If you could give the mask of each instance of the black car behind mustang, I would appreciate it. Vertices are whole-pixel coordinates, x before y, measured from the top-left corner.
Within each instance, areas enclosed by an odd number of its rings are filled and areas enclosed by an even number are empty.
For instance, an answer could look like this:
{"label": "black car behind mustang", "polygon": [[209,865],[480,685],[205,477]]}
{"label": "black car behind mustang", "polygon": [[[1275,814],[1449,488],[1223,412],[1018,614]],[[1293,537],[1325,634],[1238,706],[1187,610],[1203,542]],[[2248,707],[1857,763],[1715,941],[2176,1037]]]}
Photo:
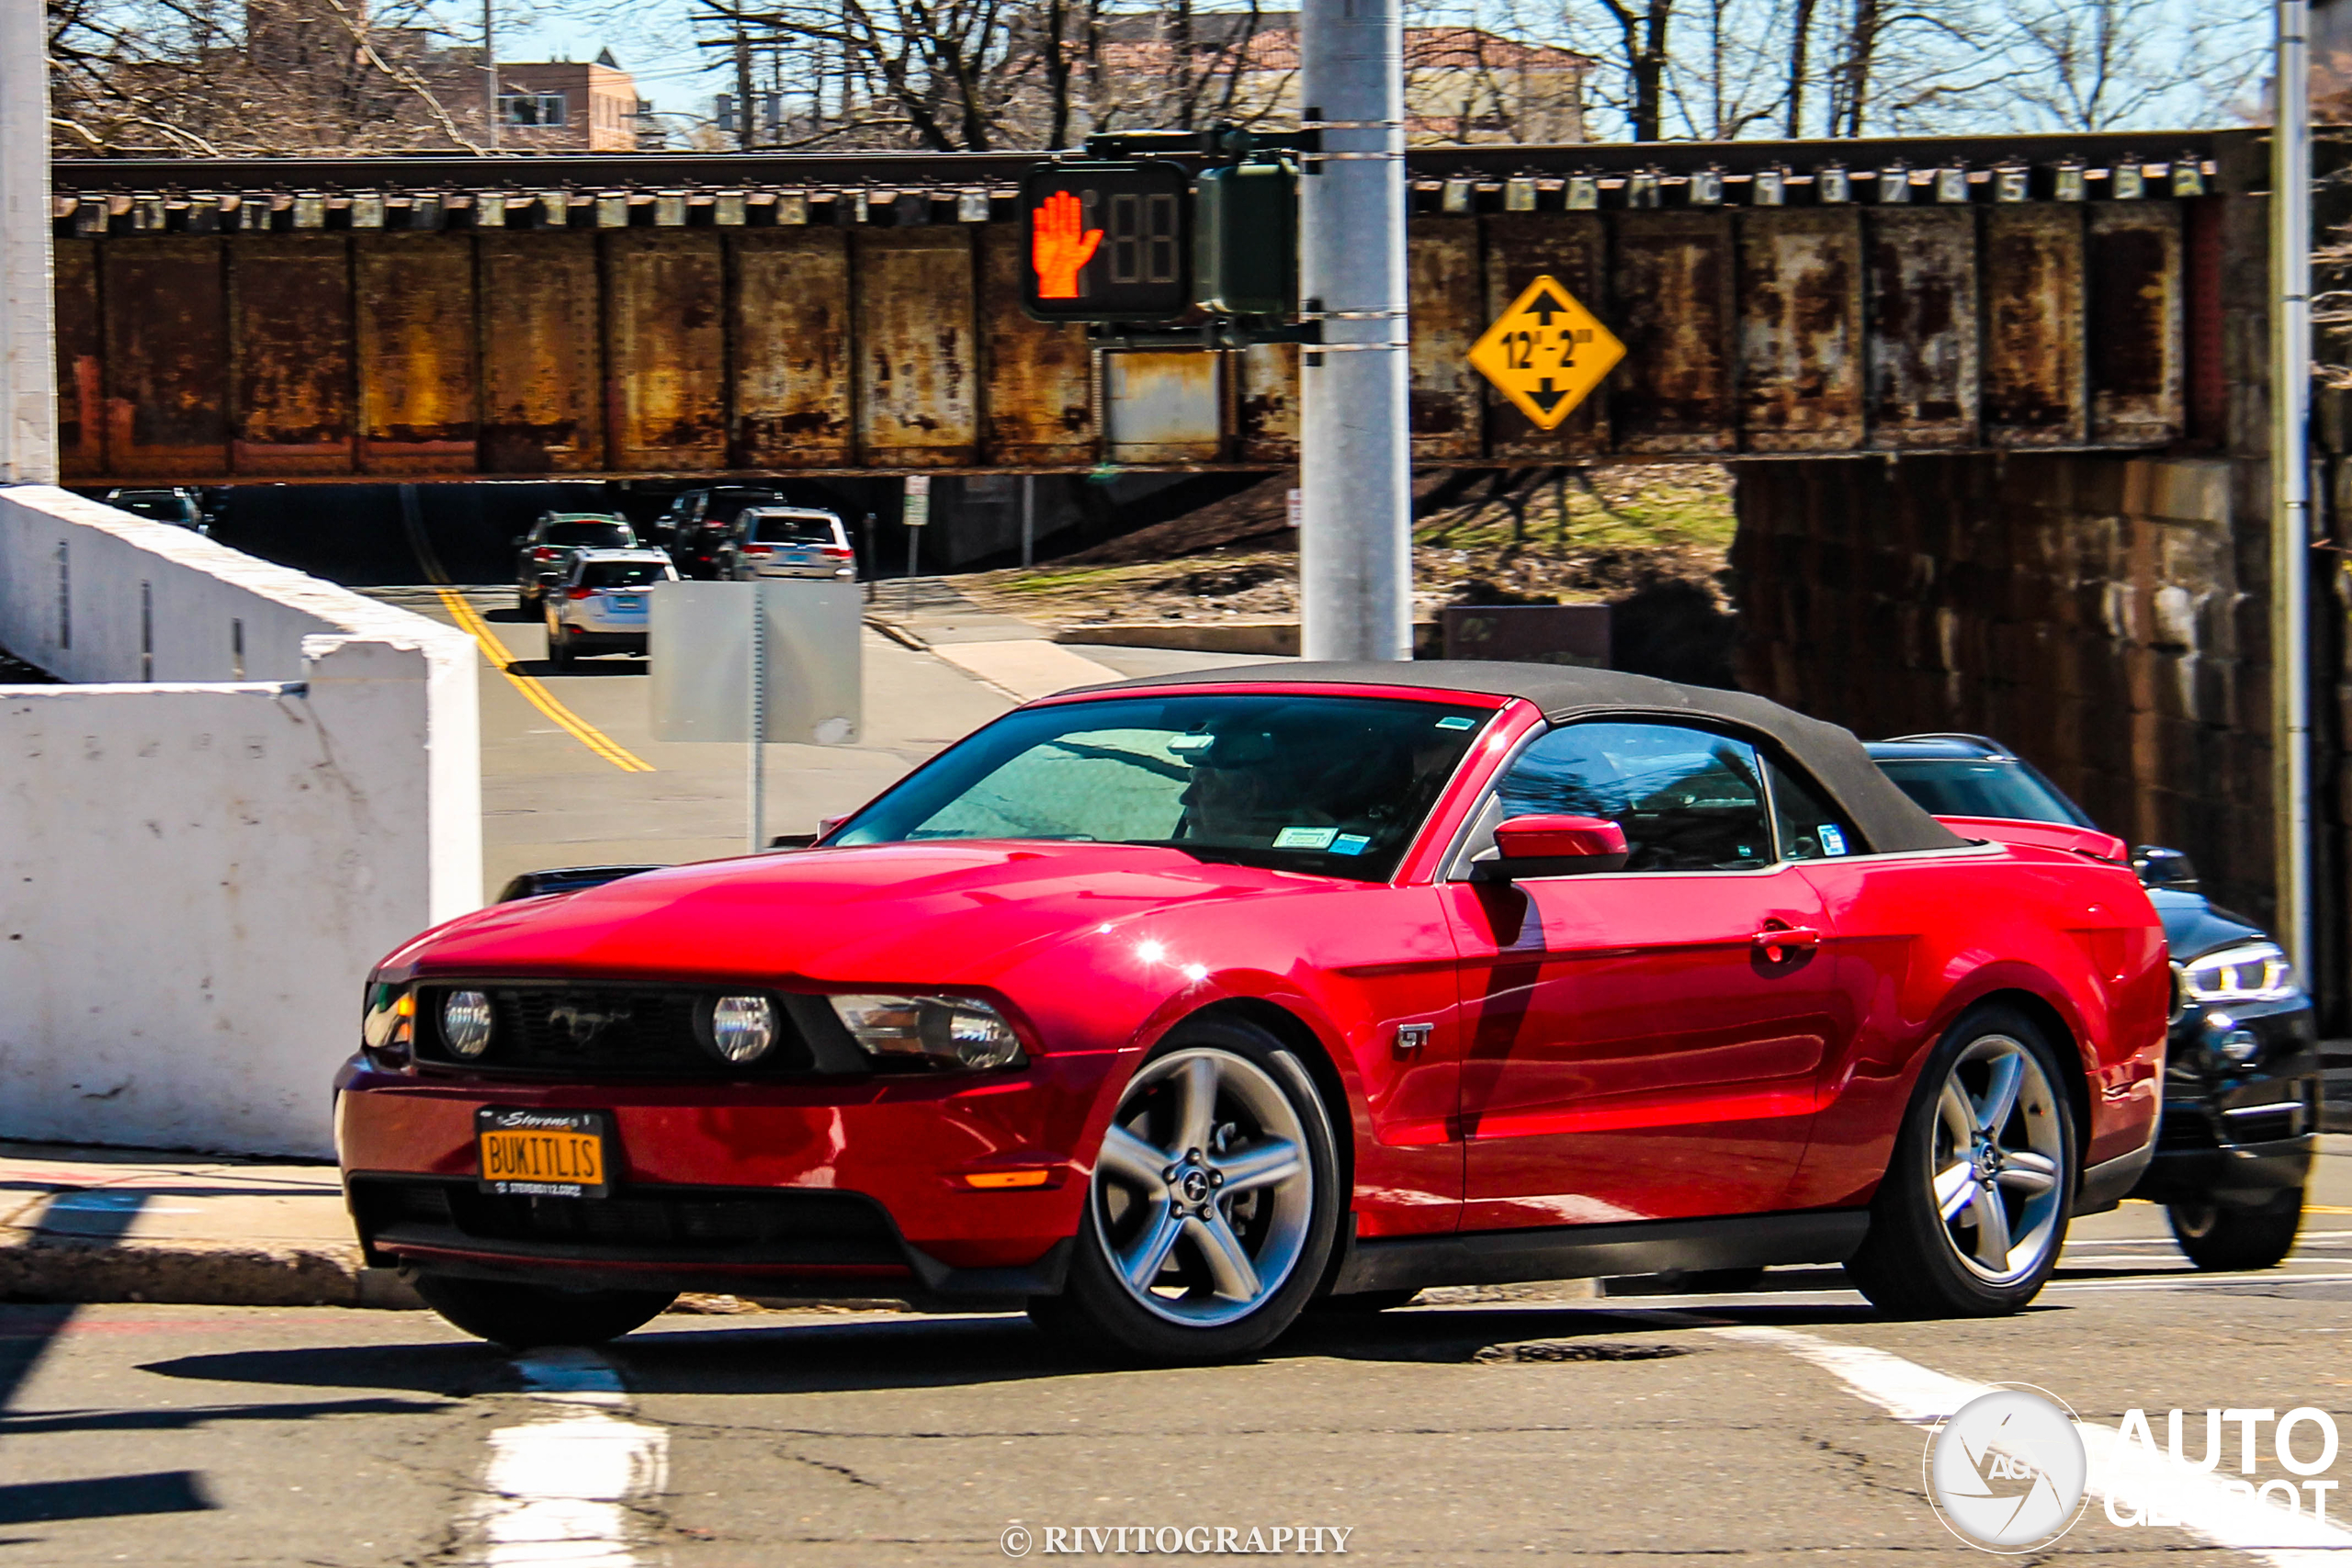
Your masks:
{"label": "black car behind mustang", "polygon": [[[2169,1035],[2163,1118],[2155,1157],[2131,1196],[2163,1203],[2181,1249],[2202,1269],[2270,1268],[2290,1252],[2301,1219],[2306,1181],[2318,1134],[2323,1077],[2312,1006],[2278,945],[2258,926],[2213,906],[2199,891],[2194,866],[2177,851],[2142,846],[2131,854],[2165,929],[2176,974],[2176,1010]],[[2098,825],[2038,770],[1984,737],[1938,734],[1870,742],[1867,750],[1905,792],[1933,814],[2056,822],[2088,828]]]}

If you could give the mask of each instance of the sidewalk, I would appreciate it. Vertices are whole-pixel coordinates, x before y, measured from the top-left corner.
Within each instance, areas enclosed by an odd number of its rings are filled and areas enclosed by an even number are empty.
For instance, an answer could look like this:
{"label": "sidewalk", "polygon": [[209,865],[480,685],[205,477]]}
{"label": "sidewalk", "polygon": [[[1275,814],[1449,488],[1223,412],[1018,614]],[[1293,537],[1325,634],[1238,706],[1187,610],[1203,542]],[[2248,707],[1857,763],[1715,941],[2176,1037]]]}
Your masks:
{"label": "sidewalk", "polygon": [[392,1271],[363,1268],[334,1167],[0,1142],[0,1299],[59,1302],[137,1302],[273,1306],[322,1304],[401,1308],[422,1305]]}

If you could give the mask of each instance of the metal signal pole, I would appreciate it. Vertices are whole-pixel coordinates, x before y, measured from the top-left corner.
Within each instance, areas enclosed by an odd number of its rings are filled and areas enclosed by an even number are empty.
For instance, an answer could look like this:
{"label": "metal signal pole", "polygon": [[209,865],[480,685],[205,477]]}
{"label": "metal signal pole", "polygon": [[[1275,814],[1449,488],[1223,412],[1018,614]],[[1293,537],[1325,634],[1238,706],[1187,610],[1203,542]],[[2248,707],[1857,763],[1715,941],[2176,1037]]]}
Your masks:
{"label": "metal signal pole", "polygon": [[1311,660],[1395,660],[1412,657],[1412,621],[1401,11],[1397,0],[1304,0],[1301,17],[1302,129],[1321,132],[1321,152],[1306,153],[1300,209],[1300,288],[1308,319],[1321,321],[1323,344],[1306,347],[1303,357],[1300,564],[1304,654]]}
{"label": "metal signal pole", "polygon": [[486,147],[492,152],[499,151],[501,140],[499,80],[494,50],[493,13],[495,0],[482,0],[482,63],[485,75],[485,94],[488,116]]}
{"label": "metal signal pole", "polygon": [[2274,709],[2274,816],[2276,840],[2277,931],[2295,964],[2312,975],[2312,839],[2309,661],[2311,551],[2311,480],[2308,428],[2312,356],[2310,299],[2312,165],[2306,0],[2277,0],[2270,231],[2273,272],[2271,645]]}

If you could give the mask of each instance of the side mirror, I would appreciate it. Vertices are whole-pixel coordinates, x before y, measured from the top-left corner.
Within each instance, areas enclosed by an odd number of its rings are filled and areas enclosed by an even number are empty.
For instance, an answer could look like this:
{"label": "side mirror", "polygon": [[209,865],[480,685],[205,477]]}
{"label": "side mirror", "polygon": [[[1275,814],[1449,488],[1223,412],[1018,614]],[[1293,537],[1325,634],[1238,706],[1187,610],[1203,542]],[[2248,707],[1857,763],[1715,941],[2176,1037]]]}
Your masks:
{"label": "side mirror", "polygon": [[514,547],[520,547],[527,542],[527,536],[516,536],[510,540],[510,545]]}
{"label": "side mirror", "polygon": [[2181,852],[2159,846],[2143,845],[2132,848],[2130,859],[2133,869],[2144,886],[2183,892],[2196,892],[2199,885],[2199,874],[2189,857]]}
{"label": "side mirror", "polygon": [[1580,816],[1549,815],[1514,818],[1497,825],[1495,858],[1479,857],[1476,869],[1480,875],[1492,880],[1557,876],[1621,870],[1630,854],[1622,828],[1610,819]]}

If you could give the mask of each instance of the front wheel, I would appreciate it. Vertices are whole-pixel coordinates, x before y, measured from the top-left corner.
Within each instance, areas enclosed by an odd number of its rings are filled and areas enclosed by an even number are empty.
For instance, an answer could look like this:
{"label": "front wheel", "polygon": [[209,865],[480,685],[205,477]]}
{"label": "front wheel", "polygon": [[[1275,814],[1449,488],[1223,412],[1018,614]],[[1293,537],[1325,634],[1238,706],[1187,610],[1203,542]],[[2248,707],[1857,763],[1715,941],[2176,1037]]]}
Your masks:
{"label": "front wheel", "polygon": [[1147,1059],[1123,1094],[1098,1157],[1065,1294],[1032,1303],[1032,1315],[1050,1332],[1072,1331],[1120,1354],[1159,1361],[1206,1361],[1253,1353],[1288,1328],[1306,1304],[1329,1262],[1341,1201],[1334,1139],[1322,1099],[1297,1055],[1250,1024],[1219,1020],[1182,1026]]}
{"label": "front wheel", "polygon": [[656,1317],[675,1300],[675,1292],[628,1291],[573,1291],[513,1282],[485,1280],[425,1273],[414,1277],[413,1287],[425,1303],[458,1329],[514,1350],[544,1346],[596,1346],[626,1334]]}
{"label": "front wheel", "polygon": [[2292,1249],[2305,1206],[2302,1188],[2278,1193],[2265,1204],[2245,1205],[2215,1201],[2178,1202],[2166,1205],[2169,1225],[2185,1256],[2201,1271],[2263,1269],[2278,1266]]}
{"label": "front wheel", "polygon": [[2066,1233],[2075,1183],[2075,1132],[2055,1051],[2033,1020],[2010,1009],[1987,1006],[1954,1024],[1931,1055],[1872,1207],[1868,1236],[1847,1268],[1849,1278],[1876,1306],[1894,1314],[1921,1316],[1991,1315],[2017,1311],[2033,1299],[2053,1269]]}

